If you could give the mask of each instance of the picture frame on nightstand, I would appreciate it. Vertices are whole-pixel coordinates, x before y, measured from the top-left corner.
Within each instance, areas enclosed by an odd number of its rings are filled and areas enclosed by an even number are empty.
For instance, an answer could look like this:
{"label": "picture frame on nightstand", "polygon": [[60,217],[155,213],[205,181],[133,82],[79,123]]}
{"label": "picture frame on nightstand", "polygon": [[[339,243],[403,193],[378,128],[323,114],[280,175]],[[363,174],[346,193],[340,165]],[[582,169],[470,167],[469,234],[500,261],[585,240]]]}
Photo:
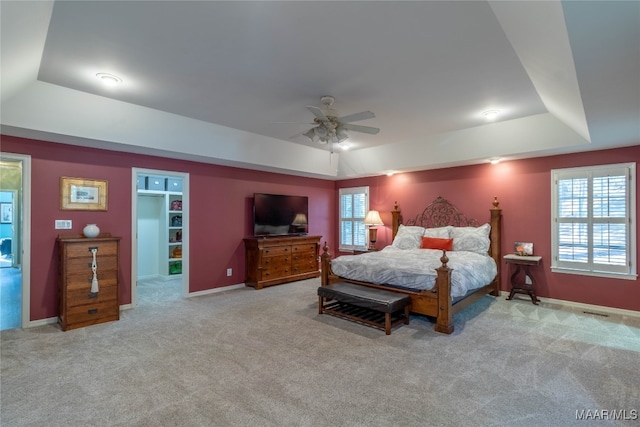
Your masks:
{"label": "picture frame on nightstand", "polygon": [[525,256],[529,256],[533,255],[533,243],[529,242],[515,242],[514,245],[514,252],[516,255]]}

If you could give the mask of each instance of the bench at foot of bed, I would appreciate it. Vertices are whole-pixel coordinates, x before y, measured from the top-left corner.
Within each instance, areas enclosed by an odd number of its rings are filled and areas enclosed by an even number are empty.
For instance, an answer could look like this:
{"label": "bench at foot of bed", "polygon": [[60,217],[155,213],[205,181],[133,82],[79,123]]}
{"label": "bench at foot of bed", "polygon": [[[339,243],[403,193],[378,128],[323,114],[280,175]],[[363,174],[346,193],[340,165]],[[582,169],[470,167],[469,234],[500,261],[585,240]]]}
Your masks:
{"label": "bench at foot of bed", "polygon": [[339,282],[331,285],[319,287],[317,292],[319,300],[319,314],[325,313],[350,320],[367,324],[384,330],[388,336],[392,328],[402,323],[409,324],[409,310],[412,299],[407,295],[384,290],[376,289],[349,283]]}

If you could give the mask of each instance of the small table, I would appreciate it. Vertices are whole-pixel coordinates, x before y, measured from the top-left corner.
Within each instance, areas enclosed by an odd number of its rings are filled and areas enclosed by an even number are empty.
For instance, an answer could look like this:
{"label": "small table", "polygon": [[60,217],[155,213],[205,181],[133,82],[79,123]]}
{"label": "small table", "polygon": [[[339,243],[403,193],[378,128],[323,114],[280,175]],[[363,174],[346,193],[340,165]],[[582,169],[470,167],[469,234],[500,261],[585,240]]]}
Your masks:
{"label": "small table", "polygon": [[[540,256],[523,256],[512,254],[510,254],[503,257],[507,264],[512,264],[516,266],[515,270],[511,276],[511,291],[507,300],[511,300],[516,293],[528,294],[531,298],[533,304],[537,305],[540,302],[535,293],[535,279],[530,270],[530,266],[536,266],[540,264],[542,257]],[[530,283],[526,282],[528,277]],[[523,274],[521,276],[521,270]]]}

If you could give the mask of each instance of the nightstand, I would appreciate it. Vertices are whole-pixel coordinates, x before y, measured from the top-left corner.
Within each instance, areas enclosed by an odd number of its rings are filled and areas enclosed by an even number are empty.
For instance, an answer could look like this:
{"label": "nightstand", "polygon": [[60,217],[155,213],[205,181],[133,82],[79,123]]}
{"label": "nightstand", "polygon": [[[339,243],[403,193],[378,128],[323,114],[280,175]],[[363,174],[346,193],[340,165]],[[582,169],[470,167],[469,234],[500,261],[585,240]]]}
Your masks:
{"label": "nightstand", "polygon": [[542,256],[523,256],[512,254],[510,254],[503,257],[507,264],[511,264],[515,266],[515,270],[512,274],[510,279],[511,285],[510,296],[506,299],[511,301],[516,293],[526,294],[530,296],[533,304],[537,305],[540,302],[535,293],[535,279],[530,271],[530,267],[539,265],[542,259]]}

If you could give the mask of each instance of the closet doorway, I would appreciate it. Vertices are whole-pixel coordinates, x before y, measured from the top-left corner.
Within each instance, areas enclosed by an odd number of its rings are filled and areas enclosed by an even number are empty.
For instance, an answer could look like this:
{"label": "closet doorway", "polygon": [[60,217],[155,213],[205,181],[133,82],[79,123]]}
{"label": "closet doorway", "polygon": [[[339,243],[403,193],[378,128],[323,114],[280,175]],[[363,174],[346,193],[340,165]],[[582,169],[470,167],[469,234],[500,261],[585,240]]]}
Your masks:
{"label": "closet doorway", "polygon": [[132,306],[166,305],[172,301],[188,296],[189,291],[188,284],[189,271],[188,252],[189,226],[188,222],[189,204],[189,175],[185,173],[157,170],[132,168],[132,232]]}
{"label": "closet doorway", "polygon": [[30,227],[31,211],[30,207],[31,197],[31,157],[26,155],[7,153],[0,153],[0,330],[28,327],[30,322]]}

